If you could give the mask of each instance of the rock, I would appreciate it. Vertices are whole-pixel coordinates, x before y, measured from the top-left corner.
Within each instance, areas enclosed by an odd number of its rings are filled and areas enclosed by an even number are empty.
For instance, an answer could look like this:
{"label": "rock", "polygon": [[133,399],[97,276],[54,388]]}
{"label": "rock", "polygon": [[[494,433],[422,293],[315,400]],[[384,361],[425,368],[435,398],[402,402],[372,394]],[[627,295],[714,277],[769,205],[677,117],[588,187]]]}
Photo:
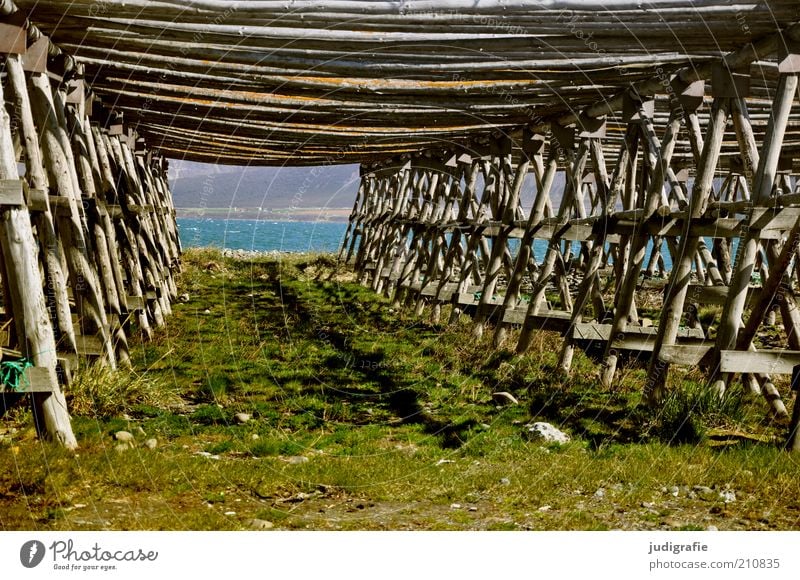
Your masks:
{"label": "rock", "polygon": [[594,494],[595,499],[596,498],[601,499],[605,497],[605,490],[602,488],[598,488]]}
{"label": "rock", "polygon": [[212,261],[213,262],[209,262],[205,265],[204,269],[209,272],[218,272],[222,270],[221,266],[217,263]]}
{"label": "rock", "polygon": [[252,529],[259,530],[264,530],[271,529],[275,526],[271,521],[255,518],[247,521],[247,525]]}
{"label": "rock", "polygon": [[146,448],[151,450],[156,449],[158,444],[157,440],[158,439],[152,438],[145,440],[144,445]]}
{"label": "rock", "polygon": [[495,403],[502,405],[518,405],[519,401],[511,394],[505,391],[501,391],[492,393],[492,398]]}
{"label": "rock", "polygon": [[223,513],[227,516],[232,516],[236,515],[236,512],[234,511],[227,511]]}
{"label": "rock", "polygon": [[125,452],[131,448],[130,444],[126,443],[121,443],[115,446],[115,451],[119,453]]}
{"label": "rock", "polygon": [[252,419],[250,414],[241,412],[242,413],[235,413],[234,417],[238,424],[243,424],[248,422]]}
{"label": "rock", "polygon": [[470,506],[469,508],[468,506],[468,511],[471,512],[477,512],[478,510],[479,509],[475,506]]}
{"label": "rock", "polygon": [[194,454],[199,456],[204,457],[215,460],[219,460],[220,456],[219,455],[211,454],[210,452],[204,451],[198,451]]}
{"label": "rock", "polygon": [[309,458],[304,456],[291,456],[287,458],[287,460],[290,464],[294,464],[296,465],[305,463],[309,461]]}
{"label": "rock", "polygon": [[544,505],[540,507],[539,507],[537,511],[542,512],[546,512],[551,510],[553,508],[549,505]]}
{"label": "rock", "polygon": [[668,526],[672,528],[680,528],[686,524],[682,521],[672,517],[666,517],[662,522],[662,524]]}
{"label": "rock", "polygon": [[185,303],[189,302],[190,300],[190,295],[187,293],[181,293],[178,298],[180,302]]}
{"label": "rock", "polygon": [[447,464],[455,463],[455,461],[450,459],[441,459],[437,461],[435,465],[438,466],[442,465]]}
{"label": "rock", "polygon": [[719,530],[716,526],[712,525],[709,525],[706,529],[706,531],[719,531]]}
{"label": "rock", "polygon": [[482,423],[481,422],[480,427],[485,430],[489,430],[491,427],[491,425],[486,423]]}
{"label": "rock", "polygon": [[203,313],[205,314],[209,314],[211,313],[210,309],[205,309]]}
{"label": "rock", "polygon": [[134,435],[127,431],[119,431],[115,433],[114,438],[118,441],[125,443],[134,442]]}
{"label": "rock", "polygon": [[653,327],[653,320],[648,318],[642,318],[640,319],[641,327]]}
{"label": "rock", "polygon": [[641,505],[641,507],[648,509],[653,509],[655,506],[656,505],[652,502],[643,502],[639,505]]}
{"label": "rock", "polygon": [[136,433],[141,436],[146,436],[146,433],[141,426],[137,426],[136,429]]}
{"label": "rock", "polygon": [[674,497],[678,497],[680,490],[677,486],[672,486],[669,490],[670,495],[671,495]]}
{"label": "rock", "polygon": [[456,510],[461,509],[462,505],[457,503],[453,503],[450,505],[450,509]]}
{"label": "rock", "polygon": [[719,498],[726,503],[731,503],[736,501],[736,496],[734,491],[730,490],[724,490],[719,493]]}
{"label": "rock", "polygon": [[567,434],[561,431],[549,423],[543,422],[536,422],[525,426],[525,432],[529,439],[542,439],[547,442],[562,444],[569,442],[570,438]]}
{"label": "rock", "polygon": [[258,434],[254,433],[250,436],[251,440],[258,440],[260,438]]}
{"label": "rock", "polygon": [[510,485],[511,483],[510,479],[505,477],[500,479],[500,484],[503,485]]}

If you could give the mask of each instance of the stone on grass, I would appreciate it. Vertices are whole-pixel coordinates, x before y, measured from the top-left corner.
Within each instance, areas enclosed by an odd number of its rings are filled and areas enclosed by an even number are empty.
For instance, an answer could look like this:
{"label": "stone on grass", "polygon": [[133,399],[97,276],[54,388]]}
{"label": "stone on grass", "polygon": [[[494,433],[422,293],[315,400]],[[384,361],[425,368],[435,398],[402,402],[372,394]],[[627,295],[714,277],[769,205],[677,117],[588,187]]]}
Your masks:
{"label": "stone on grass", "polygon": [[119,431],[115,433],[114,438],[118,441],[125,443],[134,442],[134,435],[127,431]]}
{"label": "stone on grass", "polygon": [[559,444],[563,444],[570,441],[570,437],[565,433],[548,423],[544,422],[534,422],[525,426],[525,432],[529,439],[540,439],[545,441]]}
{"label": "stone on grass", "polygon": [[252,419],[250,414],[241,412],[242,413],[237,413],[233,416],[237,422],[238,423],[243,424],[248,422]]}
{"label": "stone on grass", "polygon": [[264,530],[271,529],[275,526],[271,521],[256,518],[248,520],[247,524],[251,529],[260,530]]}
{"label": "stone on grass", "polygon": [[290,464],[301,464],[305,463],[309,461],[309,458],[304,456],[291,456],[287,458],[287,460]]}
{"label": "stone on grass", "polygon": [[734,491],[728,490],[724,490],[719,493],[719,498],[726,503],[731,503],[736,501],[736,496]]}
{"label": "stone on grass", "polygon": [[518,405],[519,401],[511,394],[504,391],[492,393],[492,398],[494,402],[500,405]]}
{"label": "stone on grass", "polygon": [[158,439],[153,438],[149,438],[151,439],[147,439],[144,443],[144,446],[148,449],[152,449],[150,450],[156,449],[157,445],[158,445],[157,440]]}
{"label": "stone on grass", "polygon": [[190,295],[187,293],[183,293],[178,296],[180,302],[185,303],[189,302],[190,300]]}

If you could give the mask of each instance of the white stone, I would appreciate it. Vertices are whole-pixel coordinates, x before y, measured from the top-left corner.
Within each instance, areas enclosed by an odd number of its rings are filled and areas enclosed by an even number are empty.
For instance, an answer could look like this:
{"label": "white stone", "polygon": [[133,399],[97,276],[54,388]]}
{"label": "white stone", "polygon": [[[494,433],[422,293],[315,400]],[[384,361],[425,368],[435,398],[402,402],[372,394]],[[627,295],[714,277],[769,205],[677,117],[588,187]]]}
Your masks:
{"label": "white stone", "polygon": [[145,440],[144,445],[145,447],[152,450],[156,448],[158,444],[157,439],[153,438],[152,438]]}
{"label": "white stone", "polygon": [[134,435],[127,431],[117,431],[114,436],[116,440],[121,442],[126,443],[134,441]]}
{"label": "white stone", "polygon": [[569,442],[570,438],[567,434],[561,431],[549,423],[543,422],[535,422],[525,426],[527,436],[532,439],[542,439],[547,442],[562,444]]}
{"label": "white stone", "polygon": [[233,416],[238,423],[243,424],[249,422],[251,419],[251,415],[247,413],[237,413]]}
{"label": "white stone", "polygon": [[275,526],[271,521],[255,518],[247,522],[250,528],[257,530],[262,530],[271,529]]}

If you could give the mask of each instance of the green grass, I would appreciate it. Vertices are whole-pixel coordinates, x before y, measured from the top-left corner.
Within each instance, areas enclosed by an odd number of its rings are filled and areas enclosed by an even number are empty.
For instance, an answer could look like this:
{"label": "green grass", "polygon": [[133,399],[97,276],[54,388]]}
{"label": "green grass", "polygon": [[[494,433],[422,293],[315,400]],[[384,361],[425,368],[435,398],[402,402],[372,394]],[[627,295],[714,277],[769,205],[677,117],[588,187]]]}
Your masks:
{"label": "green grass", "polygon": [[[213,251],[187,251],[180,287],[191,299],[174,305],[174,313],[149,344],[130,337],[135,372],[87,367],[67,394],[81,448],[76,455],[35,438],[29,410],[19,406],[1,418],[0,431],[0,529],[246,529],[251,518],[272,520],[276,529],[706,529],[792,529],[798,527],[800,482],[795,458],[778,448],[786,426],[767,418],[766,404],[743,397],[735,388],[721,401],[700,388],[699,373],[675,370],[670,374],[673,390],[657,414],[642,405],[643,368],[632,361],[619,370],[620,381],[611,392],[600,389],[595,362],[578,351],[569,378],[556,371],[560,338],[549,333],[538,333],[529,355],[515,356],[513,331],[504,350],[490,348],[491,332],[481,343],[472,340],[468,319],[450,327],[389,310],[389,301],[352,282],[352,275],[327,256],[297,256],[280,261],[234,262]],[[523,425],[532,419],[552,422],[574,437],[566,446],[546,446],[523,437]],[[133,447],[119,452],[112,433],[125,429],[137,438]],[[499,390],[512,392],[521,404],[497,407],[490,394]],[[717,493],[730,489],[738,500],[726,504]],[[714,493],[700,498],[693,486],[711,487]],[[148,438],[158,439],[156,450],[143,446]],[[248,413],[252,420],[240,424],[235,414]]]}

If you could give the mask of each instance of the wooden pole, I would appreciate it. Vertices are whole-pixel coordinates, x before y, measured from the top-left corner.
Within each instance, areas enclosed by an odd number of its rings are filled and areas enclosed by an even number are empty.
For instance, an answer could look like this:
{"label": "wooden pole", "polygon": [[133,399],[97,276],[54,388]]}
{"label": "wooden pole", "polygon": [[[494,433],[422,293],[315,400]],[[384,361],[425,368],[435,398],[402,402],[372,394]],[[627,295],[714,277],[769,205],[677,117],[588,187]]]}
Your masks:
{"label": "wooden pole", "polygon": [[[43,289],[43,285],[36,259],[37,251],[28,210],[23,206],[4,206],[0,215],[0,244],[11,294],[7,303],[11,306],[22,351],[36,366],[48,368],[55,377],[57,363],[55,338],[47,310]],[[56,441],[70,449],[77,449],[77,442],[72,430],[65,398],[58,385],[53,383],[53,393],[33,395],[33,406],[37,432],[43,437]],[[13,150],[9,117],[4,106],[0,110],[0,179],[18,179],[16,160]],[[0,84],[0,103],[5,103],[2,84]]]}

